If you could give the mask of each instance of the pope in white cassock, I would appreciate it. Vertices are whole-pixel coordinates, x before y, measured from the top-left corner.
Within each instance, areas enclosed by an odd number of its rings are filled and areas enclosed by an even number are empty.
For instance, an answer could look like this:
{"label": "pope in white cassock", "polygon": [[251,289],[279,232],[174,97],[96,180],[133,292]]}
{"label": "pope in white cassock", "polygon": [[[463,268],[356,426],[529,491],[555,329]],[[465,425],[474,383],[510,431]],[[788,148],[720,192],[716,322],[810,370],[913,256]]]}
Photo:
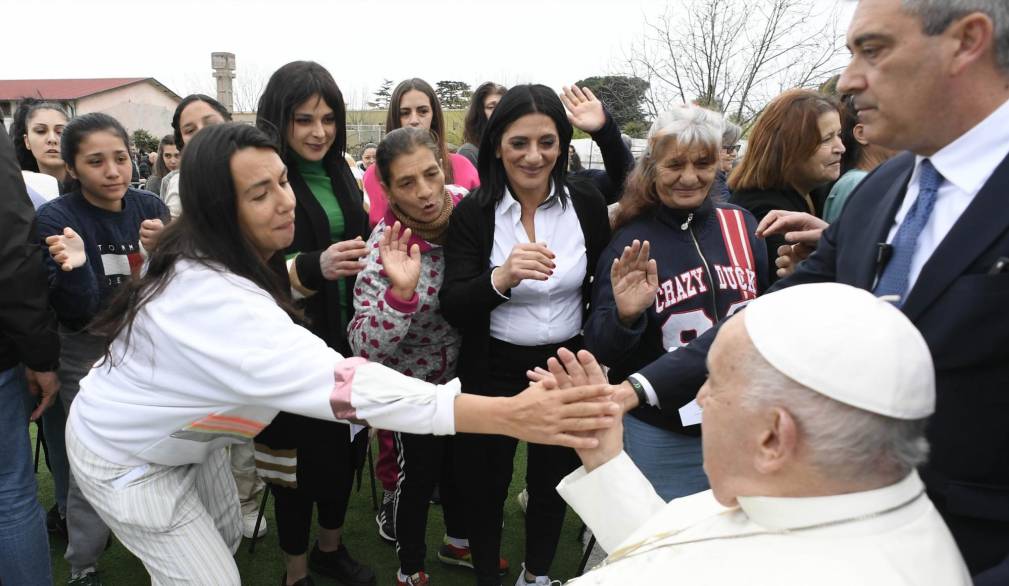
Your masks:
{"label": "pope in white cassock", "polygon": [[[664,503],[622,449],[621,426],[599,432],[600,447],[578,452],[584,465],[563,480],[557,490],[589,526],[609,556],[598,568],[575,580],[574,584],[662,585],[666,584],[815,585],[970,585],[970,576],[946,525],[926,495],[915,467],[928,456],[923,426],[935,407],[934,371],[926,341],[898,309],[862,290],[834,283],[796,286],[759,298],[725,324],[709,352],[709,378],[696,397],[703,410],[703,464],[713,490]],[[575,357],[568,352],[562,357],[569,374],[554,361],[550,369],[560,387],[603,376],[587,352]]]}

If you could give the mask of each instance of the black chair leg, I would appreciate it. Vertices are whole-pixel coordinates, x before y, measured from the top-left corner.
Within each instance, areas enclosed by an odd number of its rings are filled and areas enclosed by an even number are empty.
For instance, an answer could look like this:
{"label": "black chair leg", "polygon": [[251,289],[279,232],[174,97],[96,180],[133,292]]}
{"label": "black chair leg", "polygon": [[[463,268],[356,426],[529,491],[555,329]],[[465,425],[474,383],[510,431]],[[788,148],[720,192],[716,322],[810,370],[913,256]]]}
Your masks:
{"label": "black chair leg", "polygon": [[375,470],[373,458],[372,444],[369,440],[367,455],[367,459],[370,481],[371,493],[373,504],[373,510],[378,512],[379,506],[377,496]]}
{"label": "black chair leg", "polygon": [[253,535],[250,539],[249,553],[254,554],[255,545],[258,538],[258,532],[266,511],[266,507],[271,491],[271,484],[266,483],[264,487],[263,496],[260,505],[256,522],[254,528]]}
{"label": "black chair leg", "polygon": [[43,449],[43,431],[41,425],[36,425],[36,441],[34,457],[34,473],[38,474],[40,455]]}
{"label": "black chair leg", "polygon": [[590,539],[584,552],[582,557],[577,571],[576,576],[581,576],[584,572],[592,552],[596,543],[596,538],[595,540],[594,534]]}

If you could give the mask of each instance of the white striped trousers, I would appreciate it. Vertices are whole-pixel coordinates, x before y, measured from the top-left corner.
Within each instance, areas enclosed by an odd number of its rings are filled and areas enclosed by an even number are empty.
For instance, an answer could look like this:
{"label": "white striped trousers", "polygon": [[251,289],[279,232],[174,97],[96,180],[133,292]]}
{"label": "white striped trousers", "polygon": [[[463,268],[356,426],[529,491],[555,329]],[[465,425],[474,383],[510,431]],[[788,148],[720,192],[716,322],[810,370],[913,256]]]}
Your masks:
{"label": "white striped trousers", "polygon": [[123,545],[141,560],[152,578],[152,585],[207,585],[222,586],[239,585],[241,581],[233,556],[241,541],[241,517],[239,500],[226,449],[215,450],[203,464],[172,466],[153,464],[136,467],[121,466],[110,462],[93,453],[78,440],[68,417],[66,443],[71,469],[83,494]]}

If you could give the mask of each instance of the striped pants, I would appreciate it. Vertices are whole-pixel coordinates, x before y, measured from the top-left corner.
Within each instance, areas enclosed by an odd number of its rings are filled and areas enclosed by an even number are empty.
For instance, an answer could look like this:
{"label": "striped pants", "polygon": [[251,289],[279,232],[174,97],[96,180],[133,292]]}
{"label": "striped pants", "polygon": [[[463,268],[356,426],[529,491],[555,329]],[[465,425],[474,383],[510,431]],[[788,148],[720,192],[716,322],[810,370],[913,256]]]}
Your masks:
{"label": "striped pants", "polygon": [[205,463],[179,466],[149,464],[135,467],[116,465],[96,455],[80,442],[68,420],[66,431],[66,444],[71,470],[83,494],[123,545],[141,560],[151,577],[153,585],[239,585],[241,581],[233,556],[241,540],[241,518],[239,501],[226,450],[215,450]]}

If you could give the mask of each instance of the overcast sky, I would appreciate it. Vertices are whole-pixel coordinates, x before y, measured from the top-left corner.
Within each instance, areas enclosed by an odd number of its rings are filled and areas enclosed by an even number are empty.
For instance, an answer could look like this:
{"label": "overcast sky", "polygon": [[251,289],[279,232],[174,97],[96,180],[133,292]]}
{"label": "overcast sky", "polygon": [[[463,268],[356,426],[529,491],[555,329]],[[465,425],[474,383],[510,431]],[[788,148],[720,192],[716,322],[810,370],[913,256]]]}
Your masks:
{"label": "overcast sky", "polygon": [[[557,88],[588,76],[619,72],[627,47],[643,34],[645,19],[661,14],[667,0],[327,0],[160,0],[145,2],[133,0],[4,0],[0,9],[5,25],[0,36],[0,78],[13,79],[113,77],[154,77],[182,96],[193,91],[213,92],[209,53],[216,51],[235,52],[239,78],[236,82],[236,102],[242,100],[242,87],[261,87],[274,69],[294,59],[316,60],[329,69],[352,106],[361,103],[386,78],[396,81],[409,77],[421,77],[433,84],[439,80],[462,80],[474,86],[487,79],[507,84],[538,82]],[[815,0],[830,5],[843,4],[842,30],[847,26],[853,3],[839,0]]]}

